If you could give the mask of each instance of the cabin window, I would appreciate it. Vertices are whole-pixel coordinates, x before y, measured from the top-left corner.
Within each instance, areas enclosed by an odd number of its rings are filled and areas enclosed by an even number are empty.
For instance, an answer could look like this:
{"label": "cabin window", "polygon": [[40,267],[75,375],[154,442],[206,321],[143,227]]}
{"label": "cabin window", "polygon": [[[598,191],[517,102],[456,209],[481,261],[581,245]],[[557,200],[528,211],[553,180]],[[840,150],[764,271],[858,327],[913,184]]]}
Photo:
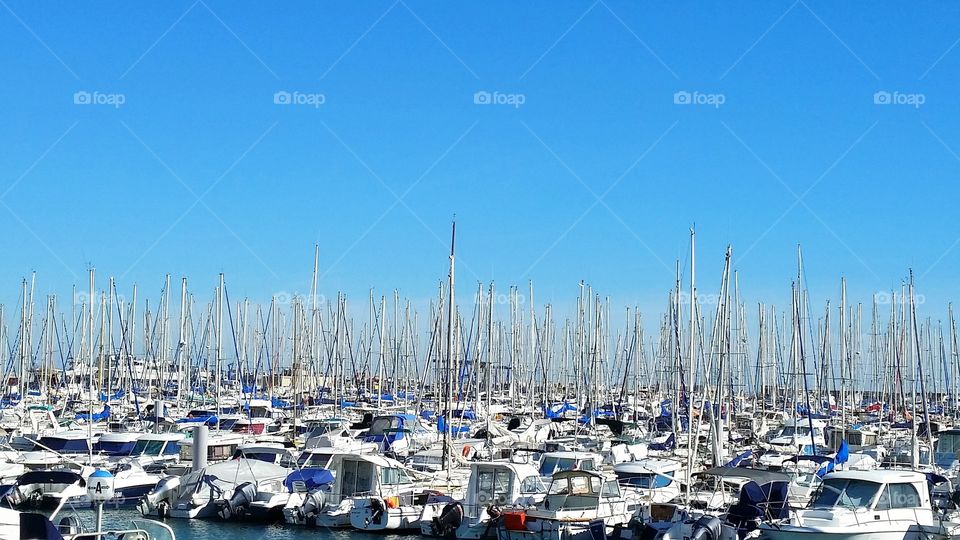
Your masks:
{"label": "cabin window", "polygon": [[166,444],[162,451],[162,455],[175,455],[180,451],[180,446],[178,442],[171,441]]}
{"label": "cabin window", "polygon": [[859,480],[834,479],[825,479],[822,484],[819,492],[810,505],[815,508],[820,508],[837,506],[852,507],[868,507],[882,485],[874,482]]}
{"label": "cabin window", "polygon": [[520,487],[521,494],[537,494],[546,492],[546,488],[541,480],[539,476],[529,476],[522,481]]}
{"label": "cabin window", "polygon": [[912,484],[888,484],[880,496],[875,506],[875,510],[885,510],[903,508],[916,508],[921,506],[919,494]]}
{"label": "cabin window", "polygon": [[608,481],[604,483],[603,488],[601,495],[604,497],[620,497],[620,492],[619,487],[616,481]]}
{"label": "cabin window", "polygon": [[551,487],[551,494],[568,495],[597,495],[600,491],[600,482],[598,478],[582,475],[584,476],[572,476],[567,478],[554,481]]}
{"label": "cabin window", "polygon": [[581,466],[581,470],[591,471],[595,469],[595,464],[593,459],[587,459],[582,461]]}
{"label": "cabin window", "polygon": [[216,445],[208,447],[208,459],[213,460],[226,460],[231,458],[236,447],[231,445]]}
{"label": "cabin window", "polygon": [[342,478],[341,483],[341,496],[348,497],[370,492],[372,491],[375,471],[374,467],[371,463],[351,460],[346,460],[342,462],[341,473]]}
{"label": "cabin window", "polygon": [[509,472],[504,470],[488,469],[480,469],[478,473],[477,491],[479,496],[478,499],[481,503],[488,502],[503,504],[509,501],[512,489],[511,482],[511,476]]}
{"label": "cabin window", "polygon": [[398,468],[381,468],[381,476],[380,480],[382,485],[393,485],[406,484],[411,482],[405,471]]}
{"label": "cabin window", "polygon": [[356,493],[357,471],[357,461],[343,461],[339,477],[340,489],[340,493],[342,497],[348,497],[352,496]]}

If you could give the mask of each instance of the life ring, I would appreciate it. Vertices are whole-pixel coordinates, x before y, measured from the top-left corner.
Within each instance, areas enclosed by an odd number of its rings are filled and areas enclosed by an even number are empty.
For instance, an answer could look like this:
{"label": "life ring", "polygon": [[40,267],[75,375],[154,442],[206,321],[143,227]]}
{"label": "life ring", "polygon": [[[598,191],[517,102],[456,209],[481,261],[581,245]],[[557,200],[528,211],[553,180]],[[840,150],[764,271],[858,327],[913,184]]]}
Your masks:
{"label": "life ring", "polygon": [[465,458],[470,459],[472,456],[474,451],[473,447],[469,445],[465,445],[463,448],[462,452],[462,456]]}

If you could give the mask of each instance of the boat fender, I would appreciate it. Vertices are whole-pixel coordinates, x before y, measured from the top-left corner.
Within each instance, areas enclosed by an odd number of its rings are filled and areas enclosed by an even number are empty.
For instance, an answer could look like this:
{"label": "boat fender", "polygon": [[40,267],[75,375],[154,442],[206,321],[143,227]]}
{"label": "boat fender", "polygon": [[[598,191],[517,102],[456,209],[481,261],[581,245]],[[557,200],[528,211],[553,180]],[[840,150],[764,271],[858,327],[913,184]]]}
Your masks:
{"label": "boat fender", "polygon": [[692,526],[692,532],[689,540],[720,540],[721,522],[719,518],[715,516],[704,515],[695,521]]}

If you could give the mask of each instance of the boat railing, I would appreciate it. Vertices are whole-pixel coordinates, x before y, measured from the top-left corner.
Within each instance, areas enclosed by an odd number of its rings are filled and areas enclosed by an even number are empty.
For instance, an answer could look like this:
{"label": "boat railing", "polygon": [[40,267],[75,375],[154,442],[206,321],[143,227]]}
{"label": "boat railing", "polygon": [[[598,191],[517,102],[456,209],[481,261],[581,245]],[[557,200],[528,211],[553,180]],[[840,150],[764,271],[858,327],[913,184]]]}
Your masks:
{"label": "boat railing", "polygon": [[[129,529],[89,532],[80,533],[72,536],[65,536],[65,540],[99,540],[106,537],[111,538],[143,538],[149,540],[176,540],[175,534],[168,524],[156,521],[143,522],[136,520],[131,522],[132,528]],[[159,536],[156,532],[162,532],[163,536]]]}

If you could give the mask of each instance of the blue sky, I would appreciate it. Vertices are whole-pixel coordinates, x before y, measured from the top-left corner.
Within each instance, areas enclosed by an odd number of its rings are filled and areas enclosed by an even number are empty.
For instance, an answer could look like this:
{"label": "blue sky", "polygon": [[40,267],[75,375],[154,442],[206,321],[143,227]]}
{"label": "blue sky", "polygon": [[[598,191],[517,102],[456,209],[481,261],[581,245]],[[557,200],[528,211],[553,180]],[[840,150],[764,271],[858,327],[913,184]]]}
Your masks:
{"label": "blue sky", "polygon": [[[16,302],[20,277],[38,271],[38,291],[66,293],[94,264],[101,284],[112,274],[126,291],[135,282],[154,298],[166,273],[187,277],[199,296],[207,295],[223,270],[233,298],[309,290],[314,242],[320,245],[323,292],[345,291],[362,303],[369,286],[417,299],[430,298],[445,275],[450,217],[458,216],[458,279],[467,292],[479,281],[495,280],[500,289],[534,280],[538,300],[570,305],[582,278],[619,306],[639,305],[649,312],[663,309],[676,258],[687,263],[688,228],[697,223],[700,291],[717,289],[726,244],[731,243],[746,301],[788,302],[797,244],[802,245],[814,302],[838,296],[840,276],[846,276],[855,301],[898,286],[913,267],[932,314],[939,315],[955,295],[960,231],[955,214],[960,166],[958,88],[960,5],[849,2],[651,3],[621,2],[304,2],[291,4],[197,1],[155,3],[44,3],[4,0],[0,9],[1,100],[5,121],[0,124],[0,215],[6,259],[0,270],[5,302]],[[274,103],[278,91],[302,103]]]}

